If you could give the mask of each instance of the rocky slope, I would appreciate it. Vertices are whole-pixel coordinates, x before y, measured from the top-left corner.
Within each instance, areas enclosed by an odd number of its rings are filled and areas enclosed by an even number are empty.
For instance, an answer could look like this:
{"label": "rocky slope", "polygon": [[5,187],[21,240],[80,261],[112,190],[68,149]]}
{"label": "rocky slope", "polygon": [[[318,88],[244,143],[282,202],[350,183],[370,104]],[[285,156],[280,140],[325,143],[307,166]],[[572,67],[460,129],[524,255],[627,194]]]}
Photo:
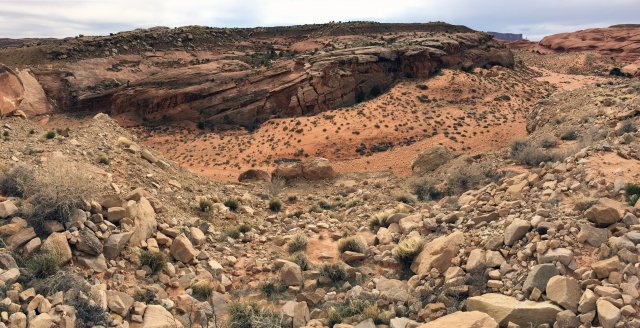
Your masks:
{"label": "rocky slope", "polygon": [[348,23],[304,27],[236,30],[209,29],[205,28],[157,29],[129,32],[108,37],[85,37],[42,44],[37,46],[0,50],[0,61],[20,67],[28,67],[56,111],[75,112],[80,111],[103,112],[115,115],[126,114],[147,120],[191,120],[213,125],[236,124],[251,126],[261,123],[272,117],[287,117],[305,115],[350,105],[378,95],[397,81],[407,77],[427,77],[443,68],[468,68],[494,65],[513,66],[513,57],[508,50],[493,42],[490,36],[460,27],[443,24],[402,24]]}

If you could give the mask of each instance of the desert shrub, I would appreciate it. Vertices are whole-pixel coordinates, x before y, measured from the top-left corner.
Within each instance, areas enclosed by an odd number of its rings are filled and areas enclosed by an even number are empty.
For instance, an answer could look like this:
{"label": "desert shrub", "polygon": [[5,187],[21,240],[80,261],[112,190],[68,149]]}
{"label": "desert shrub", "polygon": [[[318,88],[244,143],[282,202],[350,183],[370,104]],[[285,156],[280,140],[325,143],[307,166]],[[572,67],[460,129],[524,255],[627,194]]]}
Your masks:
{"label": "desert shrub", "polygon": [[392,256],[400,263],[406,266],[410,265],[413,261],[415,257],[419,254],[422,249],[423,243],[423,239],[419,236],[415,236],[413,237],[407,238],[398,243],[392,250]]}
{"label": "desert shrub", "polygon": [[99,164],[108,165],[110,164],[110,160],[108,156],[104,154],[100,154],[102,155],[98,156],[98,162]]}
{"label": "desert shrub", "polygon": [[487,179],[488,172],[484,171],[478,166],[466,166],[455,171],[448,177],[447,182],[447,193],[452,195],[456,195],[461,194],[469,190],[477,187]]}
{"label": "desert shrub", "polygon": [[408,204],[413,204],[416,202],[416,198],[413,195],[409,194],[401,194],[396,196],[396,200],[403,203]]}
{"label": "desert shrub", "polygon": [[368,224],[369,222],[369,227],[373,230],[375,230],[380,227],[387,227],[388,225],[387,221],[389,217],[391,217],[395,212],[392,210],[387,210],[385,211],[379,212],[372,215],[369,219]]}
{"label": "desert shrub", "polygon": [[557,143],[557,141],[555,138],[548,136],[546,136],[542,138],[539,143],[541,148],[547,149],[556,147]]}
{"label": "desert shrub", "polygon": [[91,304],[89,300],[81,297],[78,297],[67,304],[75,308],[76,314],[76,327],[82,327],[105,326],[105,327],[109,325],[109,319],[104,309],[100,306],[96,304]]}
{"label": "desert shrub", "polygon": [[533,166],[537,166],[545,162],[554,161],[559,161],[562,157],[559,153],[546,151],[529,144],[528,141],[516,140],[511,145],[511,155],[515,162],[522,165]]}
{"label": "desert shrub", "polygon": [[323,264],[320,268],[320,275],[327,278],[333,282],[336,283],[347,280],[347,274],[344,263],[340,261],[335,261],[337,262],[327,263]]}
{"label": "desert shrub", "polygon": [[289,328],[291,325],[290,320],[286,320],[283,315],[270,309],[261,306],[255,303],[246,303],[234,302],[229,305],[228,312],[227,326],[230,328]]}
{"label": "desert shrub", "polygon": [[355,252],[360,253],[364,253],[365,251],[365,246],[361,239],[360,238],[355,236],[350,236],[352,237],[341,238],[338,242],[338,249],[340,253],[343,253],[347,251]]}
{"label": "desert shrub", "polygon": [[55,138],[57,133],[56,132],[55,130],[50,130],[46,132],[44,136],[46,140],[47,139],[51,139]]}
{"label": "desert shrub", "polygon": [[412,191],[413,193],[419,201],[436,200],[441,199],[445,194],[437,188],[432,180],[426,179],[420,179],[412,182],[411,185]]}
{"label": "desert shrub", "polygon": [[625,185],[625,192],[627,199],[629,205],[634,206],[636,202],[640,199],[640,184],[637,184],[629,183]]}
{"label": "desert shrub", "polygon": [[307,256],[304,252],[300,251],[292,254],[290,258],[290,261],[299,265],[302,271],[305,271],[311,268],[311,264]]}
{"label": "desert shrub", "polygon": [[213,207],[213,201],[207,198],[200,198],[199,203],[199,207],[200,211],[205,212],[209,212]]}
{"label": "desert shrub", "polygon": [[637,131],[637,129],[633,121],[631,120],[626,120],[622,122],[621,126],[616,132],[617,135],[620,136],[624,135],[626,133],[632,133]]}
{"label": "desert shrub", "polygon": [[240,232],[237,228],[234,228],[227,230],[226,233],[227,236],[233,239],[236,239],[240,238],[241,233]]}
{"label": "desert shrub", "polygon": [[428,90],[428,86],[424,84],[417,84],[416,87],[417,88],[421,90]]}
{"label": "desert shrub", "polygon": [[198,280],[191,284],[192,294],[192,295],[198,299],[208,299],[212,294],[215,288],[213,281],[209,280]]}
{"label": "desert shrub", "polygon": [[585,211],[587,210],[598,203],[598,199],[593,198],[589,197],[581,197],[573,199],[573,203],[575,208],[580,211]]}
{"label": "desert shrub", "polygon": [[252,226],[250,224],[246,223],[241,223],[238,227],[238,231],[241,233],[247,233],[251,231],[252,230]]}
{"label": "desert shrub", "polygon": [[239,207],[239,202],[237,199],[231,198],[226,200],[223,203],[226,207],[235,212]]}
{"label": "desert shrub", "polygon": [[34,177],[35,173],[33,168],[27,165],[23,164],[17,164],[4,173],[0,175],[0,193],[8,196],[21,197],[23,196],[24,188],[26,182],[32,180]]}
{"label": "desert shrub", "polygon": [[308,242],[307,237],[303,234],[297,234],[291,238],[287,245],[288,252],[291,254],[302,251],[305,251],[307,247]]}
{"label": "desert shrub", "polygon": [[[366,309],[373,305],[366,301],[355,299],[350,299],[345,301],[342,303],[336,304],[328,309],[327,316],[329,322],[329,326],[331,327],[342,322],[346,318],[363,315]],[[369,308],[367,315],[371,315],[372,311]],[[366,319],[365,317],[360,319]]]}
{"label": "desert shrub", "polygon": [[579,136],[577,131],[573,129],[566,131],[560,136],[561,140],[576,140],[578,137]]}
{"label": "desert shrub", "polygon": [[153,290],[149,289],[139,289],[134,295],[134,300],[140,302],[142,302],[146,304],[157,304],[158,302],[156,293]]}
{"label": "desert shrub", "polygon": [[269,203],[269,209],[273,212],[279,212],[282,208],[282,202],[278,199],[271,199]]}
{"label": "desert shrub", "polygon": [[167,261],[166,257],[164,253],[154,251],[146,250],[141,250],[138,255],[141,266],[147,266],[151,269],[152,273],[156,273],[162,270],[166,265]]}
{"label": "desert shrub", "polygon": [[44,279],[54,275],[59,272],[62,266],[62,260],[61,256],[58,252],[48,251],[42,251],[34,254],[27,258],[25,262],[25,267],[30,274],[34,277],[40,279]]}
{"label": "desert shrub", "polygon": [[43,279],[34,279],[30,281],[30,285],[35,289],[37,293],[47,296],[52,295],[58,292],[66,292],[71,289],[74,289],[86,293],[90,292],[90,285],[82,276],[73,272],[66,270],[61,270],[56,273]]}
{"label": "desert shrub", "polygon": [[287,289],[287,285],[279,281],[275,281],[271,280],[273,281],[268,281],[263,283],[260,285],[260,289],[264,295],[268,298],[270,298],[277,294],[284,293]]}
{"label": "desert shrub", "polygon": [[56,220],[65,222],[74,210],[83,206],[85,201],[95,199],[98,194],[98,190],[92,177],[76,164],[62,159],[53,159],[39,170],[34,170],[33,178],[22,182],[23,195],[27,198],[28,207],[26,207],[24,213],[28,221],[35,227],[40,226],[44,220]]}
{"label": "desert shrub", "polygon": [[268,194],[269,195],[274,198],[278,197],[284,188],[286,184],[286,181],[282,178],[276,177],[271,180],[271,181],[266,183],[265,186],[266,190]]}

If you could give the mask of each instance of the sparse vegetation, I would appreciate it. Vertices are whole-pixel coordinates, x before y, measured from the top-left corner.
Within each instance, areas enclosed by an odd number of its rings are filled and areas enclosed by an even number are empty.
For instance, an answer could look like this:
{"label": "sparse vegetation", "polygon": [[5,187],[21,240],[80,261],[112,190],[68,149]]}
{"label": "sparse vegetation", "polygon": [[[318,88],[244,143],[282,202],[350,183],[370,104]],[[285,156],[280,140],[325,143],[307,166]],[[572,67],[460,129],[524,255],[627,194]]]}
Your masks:
{"label": "sparse vegetation", "polygon": [[578,135],[579,136],[577,131],[573,129],[571,129],[566,131],[560,136],[561,140],[574,140],[578,139]]}
{"label": "sparse vegetation", "polygon": [[16,164],[5,172],[0,175],[0,193],[9,196],[18,197],[22,197],[23,195],[25,184],[33,179],[35,175],[34,169],[31,167],[24,164]]}
{"label": "sparse vegetation", "polygon": [[628,183],[625,187],[625,192],[627,199],[628,204],[632,206],[633,206],[637,203],[640,198],[640,184]]}
{"label": "sparse vegetation", "polygon": [[213,292],[215,288],[214,282],[210,280],[197,280],[191,285],[192,295],[198,299],[205,300],[209,298]]}
{"label": "sparse vegetation", "polygon": [[108,326],[109,322],[108,316],[104,309],[100,306],[95,304],[91,304],[89,300],[84,298],[78,297],[68,304],[75,309],[76,323],[76,327],[81,327]]}
{"label": "sparse vegetation", "polygon": [[287,182],[283,179],[278,177],[274,177],[271,181],[266,183],[265,186],[266,189],[268,194],[269,195],[273,198],[277,198],[285,187]]}
{"label": "sparse vegetation", "polygon": [[537,166],[545,162],[559,161],[562,157],[559,153],[546,151],[531,145],[529,143],[527,140],[515,140],[511,145],[511,156],[515,162],[522,165],[533,166]]}
{"label": "sparse vegetation", "polygon": [[320,275],[327,278],[334,283],[338,283],[347,279],[347,274],[344,263],[340,261],[335,261],[337,262],[327,263],[323,264],[320,268]]}
{"label": "sparse vegetation", "polygon": [[160,252],[147,250],[146,249],[140,250],[138,256],[141,266],[148,266],[152,273],[157,273],[162,270],[163,270],[166,265],[167,261],[165,254]]}
{"label": "sparse vegetation", "polygon": [[365,251],[365,246],[361,239],[356,236],[353,236],[349,237],[343,238],[338,241],[338,249],[340,253],[343,253],[347,251],[355,252],[360,253],[364,253]]}
{"label": "sparse vegetation", "polygon": [[229,316],[227,322],[227,326],[230,328],[289,328],[292,324],[286,320],[283,315],[270,309],[266,308],[255,303],[245,303],[235,302],[230,304],[228,311]]}
{"label": "sparse vegetation", "polygon": [[305,235],[301,234],[295,234],[288,243],[287,245],[287,249],[290,254],[292,254],[298,252],[305,251],[307,247],[308,241],[307,237]]}
{"label": "sparse vegetation", "polygon": [[27,270],[32,276],[36,278],[41,279],[47,278],[54,275],[60,271],[62,264],[62,259],[61,255],[57,252],[49,251],[42,251],[34,254],[27,258],[25,262],[25,266]]}
{"label": "sparse vegetation", "polygon": [[199,207],[200,211],[205,212],[210,212],[213,207],[213,201],[207,198],[200,198],[199,203]]}
{"label": "sparse vegetation", "polygon": [[287,290],[287,286],[279,281],[275,281],[271,280],[263,283],[260,285],[260,289],[264,295],[268,298],[272,298],[274,295],[282,293],[286,291]]}
{"label": "sparse vegetation", "polygon": [[273,212],[277,212],[281,211],[282,207],[282,202],[278,199],[271,199],[269,203],[269,209]]}
{"label": "sparse vegetation", "polygon": [[226,200],[225,200],[223,204],[230,210],[234,212],[239,208],[239,202],[237,199],[231,198]]}
{"label": "sparse vegetation", "polygon": [[55,138],[57,134],[55,130],[50,130],[46,132],[44,136],[46,140],[47,139],[53,139]]}
{"label": "sparse vegetation", "polygon": [[302,251],[294,252],[291,256],[290,261],[295,263],[298,264],[303,271],[307,270],[311,268],[311,264],[306,254]]}
{"label": "sparse vegetation", "polygon": [[406,266],[410,266],[415,257],[419,254],[422,249],[423,243],[422,237],[418,236],[407,238],[398,243],[392,250],[392,256],[400,263]]}

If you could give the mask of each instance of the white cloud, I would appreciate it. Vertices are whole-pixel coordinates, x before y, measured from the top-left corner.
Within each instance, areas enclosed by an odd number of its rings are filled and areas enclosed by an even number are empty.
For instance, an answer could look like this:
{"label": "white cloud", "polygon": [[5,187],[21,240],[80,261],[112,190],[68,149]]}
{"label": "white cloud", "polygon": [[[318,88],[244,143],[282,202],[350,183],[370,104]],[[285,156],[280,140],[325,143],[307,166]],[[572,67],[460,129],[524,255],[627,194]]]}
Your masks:
{"label": "white cloud", "polygon": [[588,27],[637,22],[640,5],[639,0],[609,0],[605,2],[598,0],[539,0],[535,1],[509,0],[478,1],[472,0],[271,0],[111,0],[0,0],[0,37],[63,37],[81,34],[103,34],[124,30],[162,25],[166,26],[199,25],[226,27],[242,27],[321,23],[331,21],[372,20],[384,22],[424,22],[440,20],[455,24],[462,24],[478,30],[523,33],[533,38],[539,38],[548,34]]}

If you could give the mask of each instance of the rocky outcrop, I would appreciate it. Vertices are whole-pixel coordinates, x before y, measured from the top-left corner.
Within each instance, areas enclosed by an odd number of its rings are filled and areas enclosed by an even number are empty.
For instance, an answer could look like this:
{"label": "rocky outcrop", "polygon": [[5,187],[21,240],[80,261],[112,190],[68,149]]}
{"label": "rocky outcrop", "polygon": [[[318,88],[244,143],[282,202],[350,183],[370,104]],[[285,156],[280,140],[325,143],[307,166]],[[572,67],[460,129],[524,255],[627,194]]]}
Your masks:
{"label": "rocky outcrop", "polygon": [[[454,33],[398,33],[390,42],[367,45],[372,42],[361,35],[354,34],[354,41],[328,47],[323,51],[306,53],[276,60],[266,55],[268,66],[248,64],[248,60],[232,56],[224,56],[215,60],[171,67],[172,63],[162,63],[158,56],[137,55],[136,66],[170,66],[156,71],[136,70],[136,75],[119,73],[120,66],[131,62],[129,58],[123,63],[112,60],[113,67],[101,73],[86,74],[86,70],[96,65],[90,58],[79,64],[60,65],[55,69],[42,66],[32,70],[58,111],[99,111],[114,115],[130,113],[152,120],[166,119],[203,121],[210,125],[233,124],[253,126],[274,117],[287,117],[311,114],[355,104],[363,100],[374,97],[388,89],[394,82],[407,77],[426,78],[443,68],[466,68],[495,65],[514,66],[512,52],[492,40],[491,35],[454,28]],[[247,51],[236,47],[231,42],[220,45],[202,44],[208,48],[232,51]],[[422,31],[420,24],[413,31]],[[298,38],[313,38],[309,34]],[[244,35],[250,42],[252,37]],[[86,46],[81,42],[79,49]]]}
{"label": "rocky outcrop", "polygon": [[557,313],[563,310],[549,302],[518,301],[514,298],[500,294],[486,294],[481,296],[472,297],[467,300],[467,307],[469,311],[476,311],[483,312],[489,315],[501,326],[506,327],[509,322],[514,323],[523,327],[532,326],[536,327],[543,324],[552,324],[555,320]]}
{"label": "rocky outcrop", "polygon": [[324,158],[313,158],[300,162],[284,162],[279,164],[272,173],[272,177],[287,180],[303,179],[310,180],[327,180],[335,177],[336,173],[328,160]]}
{"label": "rocky outcrop", "polygon": [[0,64],[0,117],[6,116],[14,113],[18,108],[23,99],[24,87],[21,80],[15,72],[4,65]]}

